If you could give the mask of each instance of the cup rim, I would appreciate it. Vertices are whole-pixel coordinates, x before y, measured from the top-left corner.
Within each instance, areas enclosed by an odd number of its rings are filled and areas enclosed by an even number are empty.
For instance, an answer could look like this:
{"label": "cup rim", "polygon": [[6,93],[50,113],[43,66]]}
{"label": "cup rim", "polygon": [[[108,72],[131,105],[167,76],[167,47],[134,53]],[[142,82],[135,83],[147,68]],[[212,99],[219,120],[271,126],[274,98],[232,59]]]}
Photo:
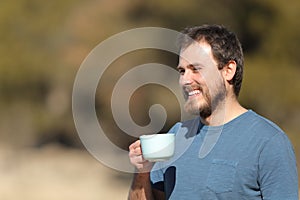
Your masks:
{"label": "cup rim", "polygon": [[148,134],[142,135],[138,138],[143,139],[152,138],[158,135],[162,136],[166,136],[175,135],[174,133],[160,133],[158,134]]}

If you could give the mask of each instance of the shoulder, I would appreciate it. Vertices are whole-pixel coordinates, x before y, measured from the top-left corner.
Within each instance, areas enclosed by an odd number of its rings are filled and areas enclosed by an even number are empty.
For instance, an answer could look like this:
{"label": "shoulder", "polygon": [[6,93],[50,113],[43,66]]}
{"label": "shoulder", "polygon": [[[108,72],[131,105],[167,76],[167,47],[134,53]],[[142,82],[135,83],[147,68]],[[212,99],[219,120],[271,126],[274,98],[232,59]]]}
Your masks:
{"label": "shoulder", "polygon": [[277,125],[273,122],[266,118],[252,111],[251,113],[253,120],[251,126],[250,124],[250,129],[254,137],[262,143],[264,144],[262,150],[265,152],[270,152],[266,154],[276,154],[273,156],[277,156],[281,154],[286,156],[288,154],[294,156],[294,152],[292,144],[286,133]]}
{"label": "shoulder", "polygon": [[269,139],[275,136],[280,137],[285,137],[286,135],[282,129],[280,127],[270,120],[260,115],[253,111],[249,111],[248,120],[249,120],[249,124],[248,124],[251,131],[251,132],[255,133],[258,137],[269,138]]}

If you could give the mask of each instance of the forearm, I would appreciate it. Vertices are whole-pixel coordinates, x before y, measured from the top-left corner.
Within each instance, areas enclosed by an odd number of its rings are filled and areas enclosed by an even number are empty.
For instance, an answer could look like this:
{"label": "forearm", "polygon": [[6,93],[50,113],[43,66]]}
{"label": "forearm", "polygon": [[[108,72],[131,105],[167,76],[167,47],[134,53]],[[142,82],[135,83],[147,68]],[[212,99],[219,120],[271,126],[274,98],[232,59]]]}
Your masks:
{"label": "forearm", "polygon": [[154,200],[150,180],[150,173],[148,172],[146,173],[138,173],[134,174],[133,180],[129,193],[129,195],[128,199],[131,200]]}

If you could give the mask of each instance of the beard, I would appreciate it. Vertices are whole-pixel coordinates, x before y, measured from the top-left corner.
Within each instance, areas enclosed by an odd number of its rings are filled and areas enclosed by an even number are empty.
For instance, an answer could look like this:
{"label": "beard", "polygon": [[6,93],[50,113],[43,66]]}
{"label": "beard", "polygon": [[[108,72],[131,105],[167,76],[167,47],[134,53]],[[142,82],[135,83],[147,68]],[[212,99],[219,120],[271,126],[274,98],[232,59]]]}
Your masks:
{"label": "beard", "polygon": [[187,98],[184,107],[185,111],[192,115],[199,115],[203,118],[206,118],[210,116],[212,112],[211,99],[210,95],[206,93],[202,93],[201,101],[200,102],[199,98],[188,99],[188,96]]}
{"label": "beard", "polygon": [[207,86],[203,86],[203,87],[198,86],[200,89],[202,96],[198,97],[189,98],[188,92],[184,88],[184,96],[186,101],[184,107],[185,111],[193,115],[200,115],[200,117],[204,119],[210,116],[217,109],[223,104],[225,103],[226,91],[225,87],[225,83],[223,79],[222,79],[216,83],[215,84],[212,88],[214,88],[214,90],[209,90]]}

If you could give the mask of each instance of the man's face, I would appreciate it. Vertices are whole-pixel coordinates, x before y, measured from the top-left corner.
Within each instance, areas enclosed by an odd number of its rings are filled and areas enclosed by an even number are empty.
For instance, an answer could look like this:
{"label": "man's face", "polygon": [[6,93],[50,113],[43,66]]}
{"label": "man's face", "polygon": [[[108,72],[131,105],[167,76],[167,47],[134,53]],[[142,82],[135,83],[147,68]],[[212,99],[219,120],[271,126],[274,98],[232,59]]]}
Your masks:
{"label": "man's face", "polygon": [[178,68],[180,75],[179,83],[182,87],[184,96],[186,101],[185,106],[185,110],[190,113],[195,115],[199,115],[204,118],[209,117],[215,110],[219,108],[221,104],[225,102],[226,91],[225,87],[225,83],[220,71],[217,66],[217,63],[213,57],[210,45],[205,42],[200,42],[198,43],[194,43],[189,46],[181,51],[180,55]]}

